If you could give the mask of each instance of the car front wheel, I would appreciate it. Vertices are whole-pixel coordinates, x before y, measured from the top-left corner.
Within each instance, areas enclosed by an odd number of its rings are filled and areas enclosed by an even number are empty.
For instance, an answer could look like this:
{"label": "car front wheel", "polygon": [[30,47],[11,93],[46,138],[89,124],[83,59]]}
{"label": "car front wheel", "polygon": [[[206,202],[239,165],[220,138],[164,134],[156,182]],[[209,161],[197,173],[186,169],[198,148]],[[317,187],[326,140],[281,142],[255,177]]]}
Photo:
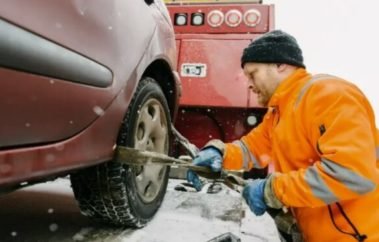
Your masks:
{"label": "car front wheel", "polygon": [[[117,225],[125,225],[135,227],[142,227],[152,218],[160,206],[165,194],[167,185],[169,168],[167,166],[151,165],[140,166],[132,165],[123,165],[113,161],[109,162],[85,169],[71,175],[71,181],[74,193],[83,214],[99,221]],[[145,150],[168,154],[169,150],[170,118],[168,106],[164,94],[156,81],[151,78],[144,78],[139,84],[125,116],[119,134],[117,144],[123,146],[134,147],[141,150]]]}

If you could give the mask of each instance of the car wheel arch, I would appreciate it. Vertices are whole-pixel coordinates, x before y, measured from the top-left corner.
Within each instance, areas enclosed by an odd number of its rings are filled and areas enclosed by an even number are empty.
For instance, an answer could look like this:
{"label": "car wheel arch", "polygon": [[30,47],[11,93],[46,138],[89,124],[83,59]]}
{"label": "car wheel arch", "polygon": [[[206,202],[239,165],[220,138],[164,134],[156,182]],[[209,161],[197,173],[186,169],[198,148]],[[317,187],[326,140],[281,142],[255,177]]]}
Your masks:
{"label": "car wheel arch", "polygon": [[176,115],[176,113],[178,104],[176,98],[178,96],[177,92],[178,90],[176,86],[177,85],[170,64],[166,61],[162,59],[158,59],[153,62],[148,66],[143,74],[143,77],[150,77],[154,79],[158,84],[161,88],[167,100],[171,115],[172,120]]}

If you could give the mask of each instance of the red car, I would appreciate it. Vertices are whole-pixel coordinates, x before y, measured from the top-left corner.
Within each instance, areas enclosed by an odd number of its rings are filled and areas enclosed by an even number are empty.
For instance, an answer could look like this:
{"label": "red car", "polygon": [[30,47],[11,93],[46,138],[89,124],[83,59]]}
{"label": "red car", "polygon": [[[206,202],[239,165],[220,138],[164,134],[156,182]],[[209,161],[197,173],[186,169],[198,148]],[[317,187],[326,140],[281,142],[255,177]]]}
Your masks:
{"label": "red car", "polygon": [[97,220],[117,225],[142,226],[152,218],[163,200],[168,180],[168,168],[161,166],[127,166],[113,161],[116,146],[120,145],[169,154],[171,126],[171,121],[176,115],[180,90],[180,81],[176,72],[176,51],[173,28],[166,8],[162,0],[131,0],[123,1],[103,0],[81,1],[69,0],[61,1],[55,0],[1,1],[0,14],[0,106],[1,113],[0,126],[0,192],[7,192],[26,185],[69,174],[75,196],[84,214]]}

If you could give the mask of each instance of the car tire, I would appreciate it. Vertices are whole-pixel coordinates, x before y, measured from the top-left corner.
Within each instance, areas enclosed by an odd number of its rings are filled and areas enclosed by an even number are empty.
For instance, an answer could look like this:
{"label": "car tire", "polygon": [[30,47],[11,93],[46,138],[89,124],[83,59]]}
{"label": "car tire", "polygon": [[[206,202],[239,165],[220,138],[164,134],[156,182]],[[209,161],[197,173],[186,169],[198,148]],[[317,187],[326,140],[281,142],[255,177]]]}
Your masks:
{"label": "car tire", "polygon": [[[119,226],[142,227],[154,216],[161,204],[166,192],[169,170],[169,166],[149,165],[142,166],[124,165],[114,161],[110,161],[99,165],[81,170],[71,175],[71,182],[75,197],[83,214],[97,221]],[[133,147],[142,150],[146,150],[169,154],[169,137],[171,124],[170,115],[166,99],[161,89],[154,79],[147,77],[140,81],[123,121],[116,144],[124,146]]]}

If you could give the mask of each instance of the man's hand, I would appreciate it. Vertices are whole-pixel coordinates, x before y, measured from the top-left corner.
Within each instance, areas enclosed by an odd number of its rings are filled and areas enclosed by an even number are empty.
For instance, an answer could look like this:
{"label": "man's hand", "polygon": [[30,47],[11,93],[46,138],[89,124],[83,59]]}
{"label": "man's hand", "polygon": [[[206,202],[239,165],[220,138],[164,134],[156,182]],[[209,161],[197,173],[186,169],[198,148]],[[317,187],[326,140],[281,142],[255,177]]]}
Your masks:
{"label": "man's hand", "polygon": [[256,179],[246,185],[243,190],[243,194],[242,194],[250,208],[253,213],[258,216],[263,215],[266,210],[267,210],[267,206],[264,200],[264,191],[266,183],[266,179]]}
{"label": "man's hand", "polygon": [[[211,147],[206,147],[198,153],[197,157],[193,160],[192,164],[199,166],[204,166],[209,167],[213,170],[211,171],[217,172],[221,171],[223,158],[221,153],[217,148]],[[198,191],[200,191],[203,185],[199,177],[194,171],[188,169],[187,174],[187,181],[191,183],[195,188]]]}
{"label": "man's hand", "polygon": [[243,194],[242,194],[250,208],[253,213],[258,216],[263,215],[266,210],[271,209],[282,209],[284,206],[282,202],[277,198],[272,188],[272,184],[273,180],[278,173],[274,173],[270,175],[265,179],[256,179],[250,182],[245,186],[243,190]]}
{"label": "man's hand", "polygon": [[193,160],[193,165],[209,167],[213,170],[211,171],[217,172],[221,171],[222,165],[222,160],[223,160],[221,152],[217,149],[213,147],[206,147],[198,153],[197,157]]}

